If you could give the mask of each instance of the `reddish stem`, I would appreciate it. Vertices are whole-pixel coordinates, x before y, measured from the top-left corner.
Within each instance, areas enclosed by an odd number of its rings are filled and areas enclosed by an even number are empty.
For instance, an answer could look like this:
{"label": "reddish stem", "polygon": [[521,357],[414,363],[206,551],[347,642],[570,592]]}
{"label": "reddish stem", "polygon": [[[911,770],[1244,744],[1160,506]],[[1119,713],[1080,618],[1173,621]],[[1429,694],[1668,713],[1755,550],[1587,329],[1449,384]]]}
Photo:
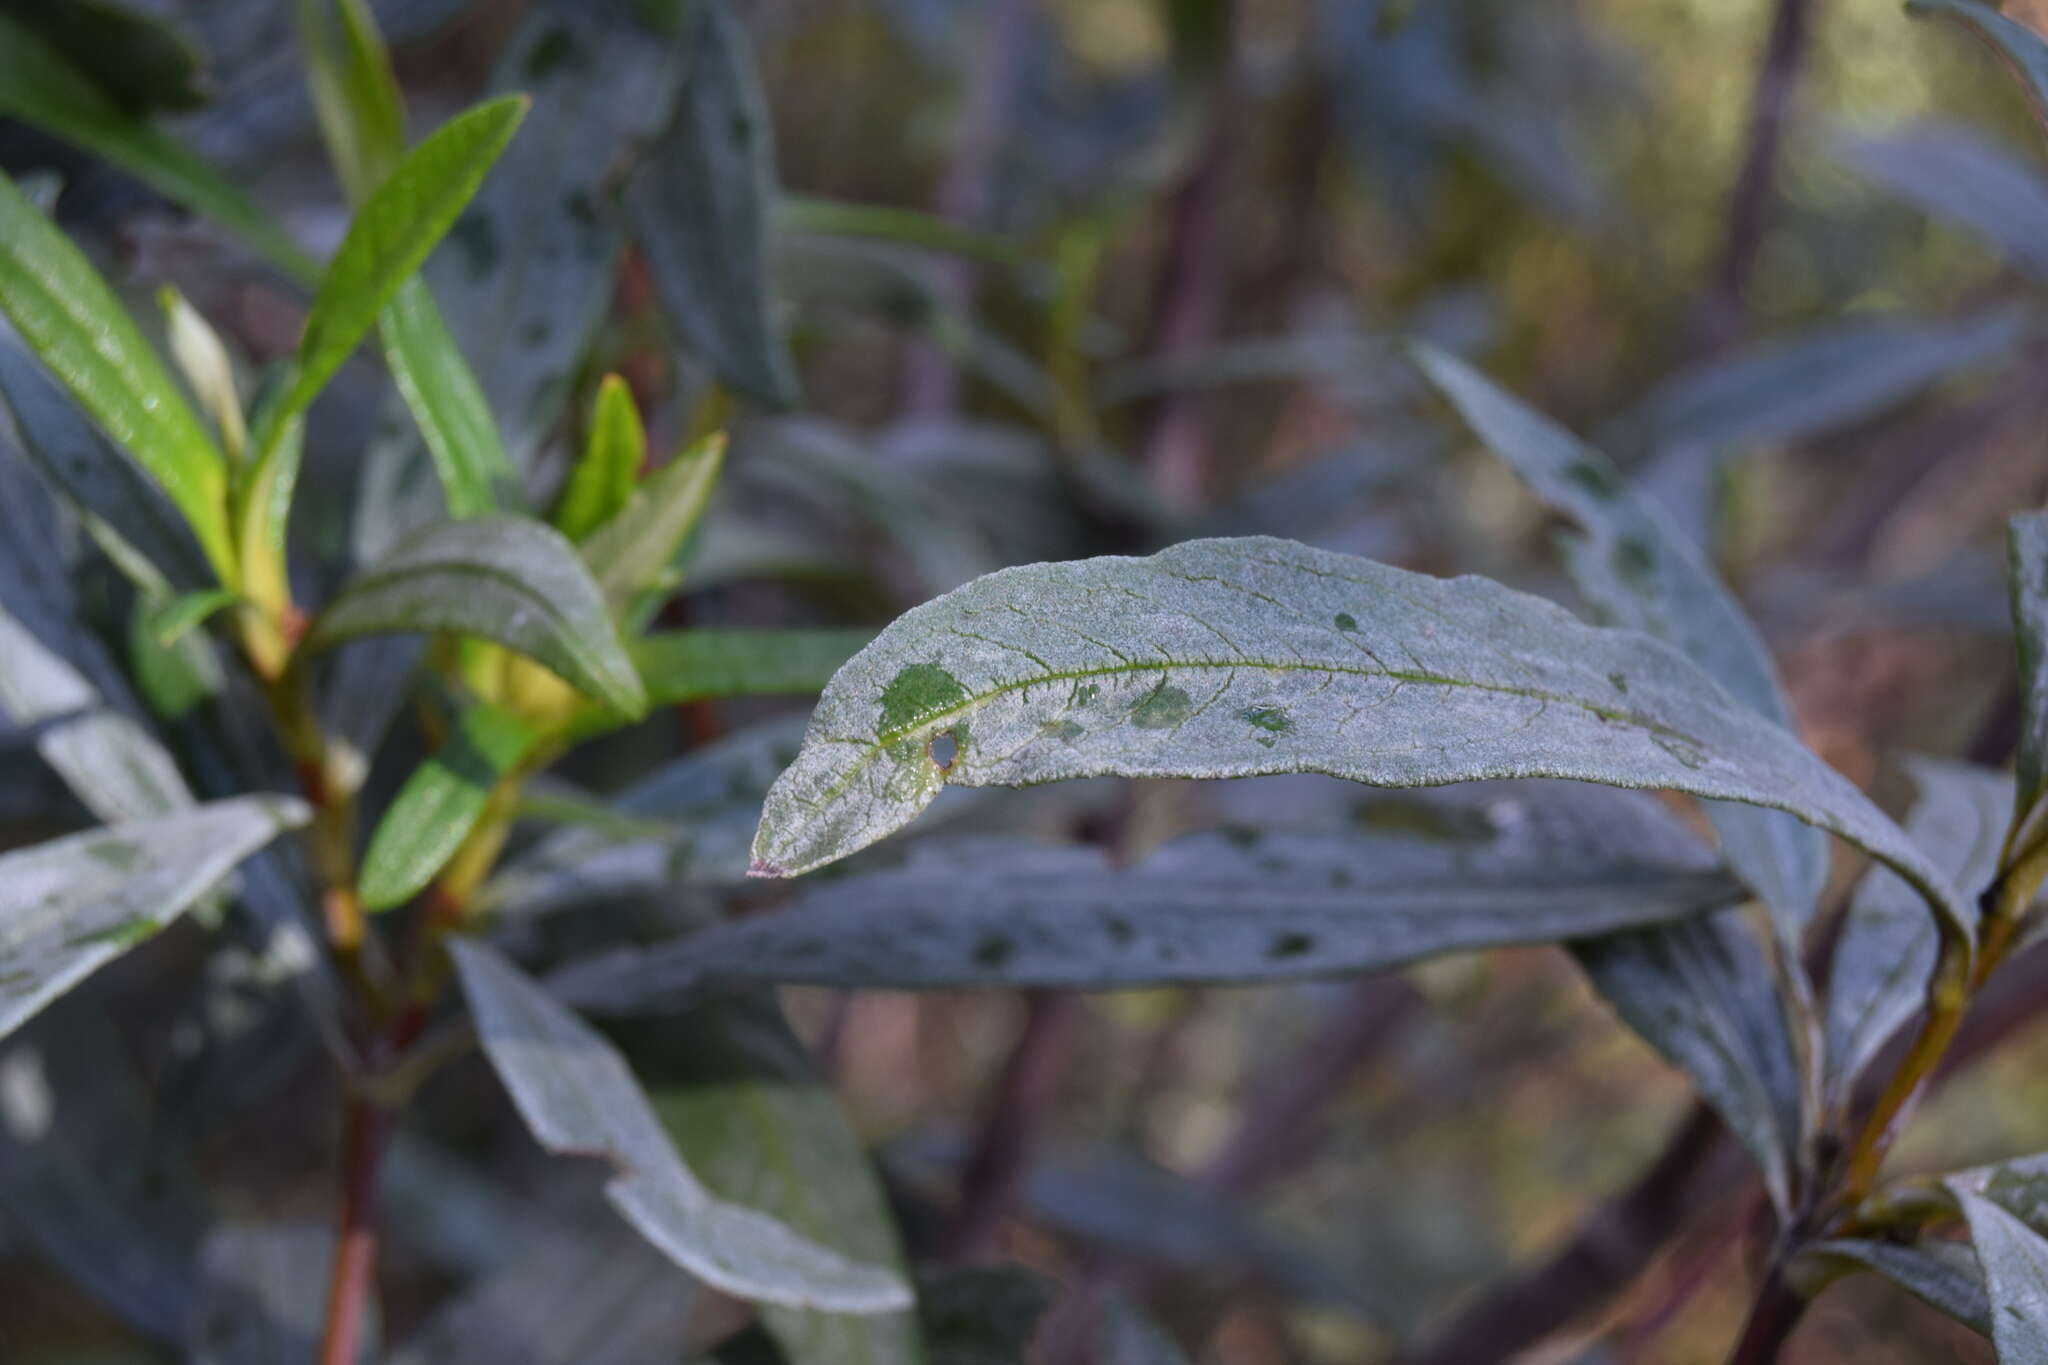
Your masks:
{"label": "reddish stem", "polygon": [[356,1365],[362,1350],[366,1313],[375,1281],[377,1244],[374,1210],[378,1171],[389,1134],[391,1116],[385,1108],[365,1098],[352,1097],[347,1104],[344,1119],[341,1222],[331,1272],[319,1365]]}
{"label": "reddish stem", "polygon": [[1044,1120],[1052,1107],[1080,1012],[1080,1000],[1071,995],[1035,991],[1028,996],[1027,1017],[999,1078],[974,1150],[962,1174],[960,1200],[947,1241],[948,1259],[970,1260],[988,1253],[1013,1206]]}

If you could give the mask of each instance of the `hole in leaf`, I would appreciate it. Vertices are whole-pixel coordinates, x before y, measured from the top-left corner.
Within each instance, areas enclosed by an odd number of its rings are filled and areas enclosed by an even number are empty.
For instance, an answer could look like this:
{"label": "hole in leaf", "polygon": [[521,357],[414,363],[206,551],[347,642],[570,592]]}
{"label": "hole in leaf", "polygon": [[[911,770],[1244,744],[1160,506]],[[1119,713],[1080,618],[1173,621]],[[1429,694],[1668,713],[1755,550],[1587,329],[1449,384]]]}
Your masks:
{"label": "hole in leaf", "polygon": [[934,737],[930,746],[930,754],[933,761],[942,772],[950,770],[958,755],[959,745],[956,732],[949,730]]}

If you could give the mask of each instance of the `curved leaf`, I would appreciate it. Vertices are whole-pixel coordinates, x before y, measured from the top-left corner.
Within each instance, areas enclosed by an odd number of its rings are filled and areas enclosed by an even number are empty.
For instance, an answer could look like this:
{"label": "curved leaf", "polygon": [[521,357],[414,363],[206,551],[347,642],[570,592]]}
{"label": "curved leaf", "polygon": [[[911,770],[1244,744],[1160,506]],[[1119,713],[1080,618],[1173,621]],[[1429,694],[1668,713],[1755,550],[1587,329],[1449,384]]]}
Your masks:
{"label": "curved leaf", "polygon": [[1990,1305],[1981,1268],[1970,1250],[1961,1244],[1929,1240],[1912,1246],[1868,1239],[1834,1239],[1814,1244],[1809,1250],[1816,1255],[1841,1257],[1885,1276],[1923,1302],[1986,1335],[1991,1333]]}
{"label": "curved leaf", "polygon": [[571,473],[553,521],[571,540],[580,541],[625,508],[646,458],[646,436],[630,387],[617,374],[607,374],[601,382],[584,451]]}
{"label": "curved leaf", "polygon": [[315,620],[307,643],[316,648],[368,633],[451,631],[480,636],[532,657],[590,696],[630,716],[645,712],[645,694],[599,591],[572,545],[552,528],[525,518],[493,517],[437,525],[415,536],[355,577]]}
{"label": "curved leaf", "polygon": [[[1967,939],[1971,917],[1926,856],[1862,794],[1780,728],[1747,710],[1672,648],[1641,634],[1583,625],[1559,607],[1479,578],[1442,580],[1279,540],[1192,541],[1143,560],[1111,558],[1002,570],[905,614],[828,685],[797,760],[770,792],[755,845],[757,875],[794,875],[860,850],[915,818],[945,784],[1017,785],[1096,775],[1204,778],[1312,771],[1383,786],[1423,786],[1494,777],[1559,776],[1623,787],[1660,787],[1787,810],[1868,850],[1912,881],[1956,934]],[[949,735],[956,751],[942,764],[932,745]]]}
{"label": "curved leaf", "polygon": [[634,642],[631,649],[652,704],[671,704],[706,698],[808,694],[819,692],[842,665],[875,637],[872,629],[727,629],[705,628],[653,634]]}
{"label": "curved leaf", "polygon": [[226,460],[120,304],[90,263],[5,175],[0,175],[0,306],[28,344],[88,412],[150,472],[187,519],[219,574],[230,575],[234,564],[226,529]]}
{"label": "curved leaf", "polygon": [[1280,980],[1387,969],[1441,953],[1580,937],[1669,920],[1731,904],[1744,894],[1700,842],[1654,799],[1637,793],[1545,783],[1377,799],[1361,808],[1361,819],[1387,824],[1319,835],[1236,830],[1175,840],[1136,866],[1118,871],[1104,851],[995,839],[955,841],[914,856],[905,867],[823,882],[784,912],[729,921],[661,947],[623,950],[566,970],[555,984],[595,1010],[671,1009],[705,986],[737,981],[893,989],[1021,985],[1102,990],[1184,983]]}
{"label": "curved leaf", "polygon": [[486,945],[458,938],[450,946],[475,1016],[482,1046],[537,1140],[550,1151],[603,1158],[617,1167],[606,1193],[619,1213],[655,1247],[708,1285],[760,1302],[853,1313],[883,1313],[910,1306],[910,1293],[899,1275],[882,1267],[853,1263],[755,1210],[723,1201],[709,1191],[678,1155],[619,1051]]}
{"label": "curved leaf", "polygon": [[723,434],[713,434],[692,446],[648,478],[613,516],[589,534],[580,552],[615,610],[623,612],[640,594],[663,584],[686,537],[698,522],[722,469],[726,443]]}
{"label": "curved leaf", "polygon": [[510,713],[490,705],[473,705],[460,712],[454,734],[410,776],[381,819],[363,856],[360,895],[371,910],[389,909],[407,901],[424,888],[458,850],[484,812],[495,786],[525,758],[539,738],[534,731]]}
{"label": "curved leaf", "polygon": [[414,276],[401,286],[379,317],[380,332],[393,378],[429,450],[451,517],[472,517],[522,506],[522,497],[501,437],[480,384],[448,328],[424,280]]}
{"label": "curved leaf", "polygon": [[404,155],[406,139],[405,112],[399,88],[374,18],[365,0],[296,0],[295,8],[315,109],[335,169],[351,202],[360,203],[389,177]]}
{"label": "curved leaf", "polygon": [[1972,28],[2011,61],[2027,84],[2032,102],[2038,112],[2048,117],[2048,40],[2027,26],[2001,14],[1995,5],[1977,0],[1908,0],[1907,12],[1917,16],[1942,15],[1953,18]]}
{"label": "curved leaf", "polygon": [[0,856],[0,1037],[5,1035],[80,980],[179,916],[242,861],[284,830],[304,823],[308,813],[302,802],[260,795],[213,803],[170,815],[98,829]]}

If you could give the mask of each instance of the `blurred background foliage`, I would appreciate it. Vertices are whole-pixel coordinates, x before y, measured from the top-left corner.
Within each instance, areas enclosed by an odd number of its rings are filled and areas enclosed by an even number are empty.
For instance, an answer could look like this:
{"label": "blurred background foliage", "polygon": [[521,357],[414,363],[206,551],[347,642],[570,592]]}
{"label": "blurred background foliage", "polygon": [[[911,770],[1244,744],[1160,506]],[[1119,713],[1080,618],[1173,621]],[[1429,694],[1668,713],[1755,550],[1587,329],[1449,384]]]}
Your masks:
{"label": "blurred background foliage", "polygon": [[[392,1],[378,5],[416,124],[429,127],[494,83],[536,90],[541,103],[493,182],[498,219],[459,229],[428,275],[503,419],[533,484],[555,481],[606,369],[631,380],[659,449],[732,419],[732,469],[672,616],[678,624],[871,624],[1002,563],[1141,549],[1192,533],[1271,531],[1438,572],[1478,571],[1563,597],[1538,507],[1421,392],[1390,343],[1417,334],[1464,353],[1629,464],[1706,543],[1764,626],[1810,741],[1896,805],[1895,750],[2006,760],[2013,735],[1998,527],[2048,485],[2040,281],[2048,276],[2048,172],[2021,85],[1958,28],[1909,21],[1892,0],[768,0],[735,6],[757,60],[781,195],[761,249],[788,373],[730,362],[693,325],[682,240],[701,241],[724,202],[635,124],[639,82],[690,6]],[[1688,1085],[1598,1005],[1562,953],[1529,949],[1460,958],[1365,983],[1087,997],[786,993],[788,1013],[886,1169],[909,1244],[923,1261],[1012,1258],[1056,1278],[1041,1358],[1068,1361],[1084,1297],[1139,1297],[1199,1362],[1481,1361],[1526,1348],[1498,1294],[1563,1247],[1591,1248],[1584,1275],[1551,1280],[1566,1327],[1528,1361],[1716,1361],[1745,1303],[1761,1196],[1735,1167],[1654,1235],[1606,1219],[1692,1120]],[[324,1243],[331,1139],[301,1117],[328,1111],[333,1082],[271,965],[178,931],[102,974],[0,1054],[0,1354],[14,1362],[302,1359]],[[594,1176],[537,1154],[473,1060],[427,1090],[390,1169],[383,1335],[421,1361],[542,1359],[530,1321],[553,1323],[549,1360],[684,1360],[736,1326],[586,1216]],[[140,0],[195,43],[194,88],[120,81],[245,184],[309,247],[331,248],[346,214],[321,165],[286,6],[271,0]],[[0,119],[0,165],[62,176],[61,217],[140,299],[174,282],[257,368],[291,348],[304,299],[244,247],[84,154]],[[1188,827],[1267,823],[1292,802],[1334,820],[1404,818],[1354,789],[1304,782],[956,794],[939,834],[1031,832],[1144,848]],[[298,531],[337,560],[388,542],[424,481],[380,425],[376,367],[362,360],[321,406]],[[1924,1113],[1904,1160],[1950,1166],[2041,1146],[2048,1035],[2011,1005],[1992,1054]],[[1989,1359],[1981,1343],[1875,1282],[1834,1290],[1794,1340],[1792,1362]],[[603,793],[802,706],[696,701],[580,758],[565,779]],[[543,958],[774,898],[711,875],[520,927]],[[749,828],[770,765],[666,808],[681,860]],[[25,781],[4,794],[14,839],[76,823],[51,785]],[[687,1028],[649,1025],[620,1033],[644,1075],[691,1055]],[[578,9],[617,19],[606,50],[551,39],[537,20]],[[656,189],[611,200],[628,159]],[[501,1330],[477,1335],[486,1288]]]}

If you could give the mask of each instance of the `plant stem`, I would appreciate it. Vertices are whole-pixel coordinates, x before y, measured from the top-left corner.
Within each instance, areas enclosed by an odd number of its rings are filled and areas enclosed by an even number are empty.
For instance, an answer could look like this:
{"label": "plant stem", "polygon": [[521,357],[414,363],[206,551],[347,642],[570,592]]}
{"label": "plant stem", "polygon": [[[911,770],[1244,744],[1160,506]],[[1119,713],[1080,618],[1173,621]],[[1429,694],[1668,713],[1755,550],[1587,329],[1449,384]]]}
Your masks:
{"label": "plant stem", "polygon": [[1767,1277],[1754,1303],[1742,1334],[1729,1358],[1728,1365],[1774,1365],[1784,1344],[1805,1312],[1808,1300],[1791,1288],[1779,1270],[1774,1269]]}
{"label": "plant stem", "polygon": [[1891,1075],[1868,1119],[1849,1151],[1846,1168],[1839,1189],[1841,1201],[1851,1208],[1870,1192],[1885,1157],[1912,1105],[1952,1044],[1966,1009],[1973,979],[1968,946],[1954,936],[1945,936],[1929,988],[1927,1011],[1904,1059]]}
{"label": "plant stem", "polygon": [[1027,995],[1027,1017],[998,1080],[974,1149],[962,1173],[960,1199],[947,1239],[948,1260],[972,1260],[987,1252],[1007,1217],[1023,1180],[1042,1124],[1051,1107],[1082,1009],[1077,996],[1041,991]]}
{"label": "plant stem", "polygon": [[356,1365],[363,1345],[364,1320],[374,1282],[377,1250],[374,1209],[378,1170],[389,1133],[390,1112],[366,1097],[351,1097],[345,1108],[342,1162],[342,1202],[339,1231],[331,1270],[319,1365]]}

